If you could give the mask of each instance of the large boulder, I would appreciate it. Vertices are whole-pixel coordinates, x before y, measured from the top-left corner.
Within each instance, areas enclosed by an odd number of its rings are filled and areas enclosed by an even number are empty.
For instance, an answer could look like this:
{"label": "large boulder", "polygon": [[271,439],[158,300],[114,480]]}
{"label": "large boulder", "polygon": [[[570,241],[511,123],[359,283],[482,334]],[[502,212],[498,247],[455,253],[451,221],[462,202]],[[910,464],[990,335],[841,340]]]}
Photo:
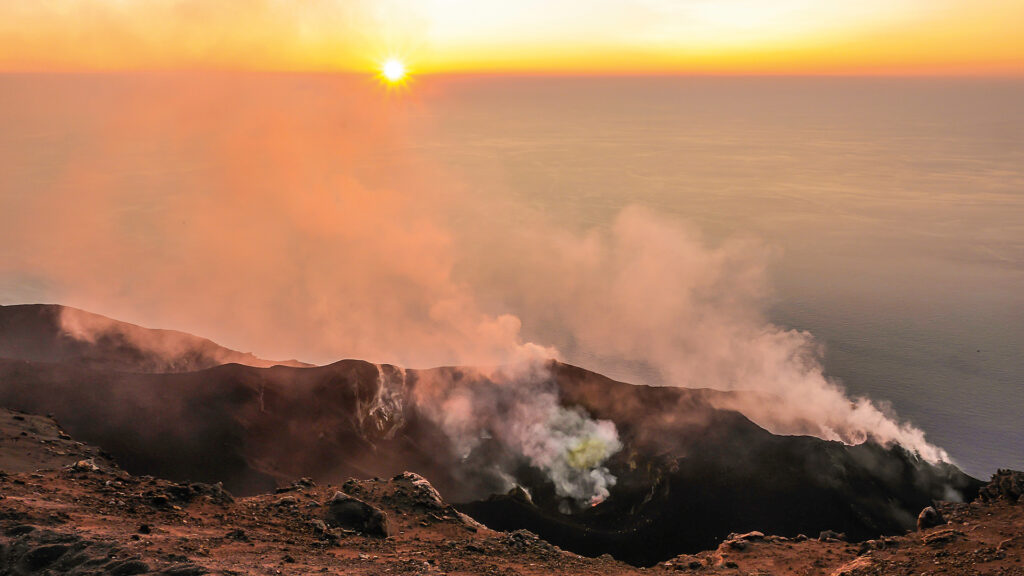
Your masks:
{"label": "large boulder", "polygon": [[919,532],[927,529],[946,524],[947,522],[940,512],[936,508],[929,506],[922,510],[917,519],[917,528]]}
{"label": "large boulder", "polygon": [[818,542],[846,541],[846,534],[832,530],[825,530],[819,533]]}
{"label": "large boulder", "polygon": [[412,472],[406,471],[394,477],[392,481],[398,488],[393,496],[397,499],[401,498],[403,503],[424,508],[430,510],[439,510],[445,507],[445,503],[439,493],[425,477]]}
{"label": "large boulder", "polygon": [[979,498],[983,501],[993,501],[1001,499],[1005,499],[1011,503],[1019,502],[1024,499],[1024,472],[1005,469],[1001,469],[994,474],[990,482],[979,490]]}
{"label": "large boulder", "polygon": [[357,531],[371,536],[386,537],[390,534],[388,515],[383,511],[359,499],[348,495],[342,492],[337,492],[327,503],[324,520],[330,526],[345,528]]}

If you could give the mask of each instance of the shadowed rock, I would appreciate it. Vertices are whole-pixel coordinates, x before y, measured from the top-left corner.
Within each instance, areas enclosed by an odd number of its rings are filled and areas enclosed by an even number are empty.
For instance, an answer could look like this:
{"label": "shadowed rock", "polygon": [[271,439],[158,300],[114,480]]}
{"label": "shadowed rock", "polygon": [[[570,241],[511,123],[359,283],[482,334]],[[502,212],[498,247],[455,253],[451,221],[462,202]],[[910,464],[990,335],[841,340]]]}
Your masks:
{"label": "shadowed rock", "polygon": [[354,530],[371,536],[386,537],[390,534],[388,518],[385,512],[358,499],[338,491],[327,504],[325,515],[325,520],[328,525]]}
{"label": "shadowed rock", "polygon": [[1012,503],[1020,502],[1024,497],[1024,472],[1017,471],[1006,469],[1001,469],[994,474],[990,482],[980,489],[979,496],[983,501],[992,501],[1000,499],[1004,499]]}
{"label": "shadowed rock", "polygon": [[934,507],[930,506],[922,510],[917,519],[917,529],[920,531],[946,524],[946,521],[941,514]]}

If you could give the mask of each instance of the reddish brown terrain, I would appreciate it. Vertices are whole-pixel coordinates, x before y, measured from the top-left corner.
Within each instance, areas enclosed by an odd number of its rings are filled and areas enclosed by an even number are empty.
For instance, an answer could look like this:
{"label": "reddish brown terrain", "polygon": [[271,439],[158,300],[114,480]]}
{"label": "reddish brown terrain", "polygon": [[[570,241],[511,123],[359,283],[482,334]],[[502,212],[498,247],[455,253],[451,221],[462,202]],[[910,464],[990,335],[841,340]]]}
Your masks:
{"label": "reddish brown terrain", "polygon": [[[349,359],[318,367],[277,365],[185,333],[149,329],[58,306],[0,306],[0,575],[5,574],[525,574],[605,574],[698,572],[712,574],[1021,574],[1022,474],[1006,472],[987,485],[946,462],[930,462],[900,446],[866,442],[852,446],[811,436],[774,435],[718,400],[744,392],[632,385],[556,361],[532,363],[509,371],[468,367],[416,370]],[[914,519],[932,504],[933,522],[918,532]],[[941,499],[973,502],[969,504],[934,503]]]}
{"label": "reddish brown terrain", "polygon": [[937,506],[947,523],[919,531],[854,544],[835,538],[786,538],[756,533],[733,535],[713,550],[678,557],[648,568],[637,568],[606,557],[586,558],[558,549],[525,530],[506,533],[489,530],[444,503],[425,479],[410,473],[387,479],[350,480],[338,485],[319,485],[305,478],[267,494],[235,499],[218,485],[180,483],[128,474],[104,457],[100,450],[72,440],[52,419],[2,410],[0,422],[0,574],[158,574],[178,576],[205,574],[523,574],[624,574],[685,573],[742,575],[881,574],[1024,575],[1024,474],[1004,472],[982,490],[980,500],[967,504],[941,503]]}

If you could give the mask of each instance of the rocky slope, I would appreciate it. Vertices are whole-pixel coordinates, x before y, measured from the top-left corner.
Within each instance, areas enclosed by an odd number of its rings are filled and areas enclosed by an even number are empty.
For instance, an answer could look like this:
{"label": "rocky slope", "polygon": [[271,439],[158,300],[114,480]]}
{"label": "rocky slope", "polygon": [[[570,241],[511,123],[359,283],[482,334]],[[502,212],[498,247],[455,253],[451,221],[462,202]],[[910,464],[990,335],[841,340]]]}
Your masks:
{"label": "rocky slope", "polygon": [[[302,478],[265,493],[239,499],[215,484],[180,483],[129,474],[103,458],[68,460],[98,454],[98,449],[77,443],[50,419],[0,409],[0,574],[28,576],[48,574],[197,576],[203,574],[238,575],[361,574],[540,575],[552,574],[625,575],[637,574],[796,575],[868,576],[885,574],[1024,575],[1024,503],[1020,501],[1024,474],[1003,472],[981,492],[985,497],[969,504],[940,503],[941,518],[935,527],[855,544],[833,534],[788,538],[760,533],[732,534],[708,551],[679,556],[645,569],[621,563],[608,556],[587,558],[559,549],[527,531],[497,532],[480,525],[443,501],[423,477],[405,473],[389,479],[349,480],[332,486]],[[35,471],[22,470],[26,451],[34,451]]]}
{"label": "rocky slope", "polygon": [[[978,485],[951,466],[932,466],[899,449],[868,444],[852,447],[808,437],[773,436],[736,413],[712,408],[701,391],[639,387],[608,381],[576,368],[553,364],[552,373],[564,401],[616,423],[624,447],[606,462],[617,481],[608,499],[597,506],[565,514],[548,478],[514,458],[516,481],[532,493],[532,500],[487,496],[504,487],[487,482],[484,472],[507,455],[501,446],[480,446],[466,457],[458,452],[450,437],[410,399],[420,374],[408,370],[400,383],[381,376],[399,377],[398,370],[351,360],[313,369],[272,368],[262,369],[233,365],[184,374],[130,374],[6,360],[0,362],[0,405],[55,415],[76,436],[103,447],[132,472],[185,481],[222,482],[241,495],[262,492],[288,478],[310,476],[321,482],[336,482],[347,477],[391,476],[410,468],[430,478],[446,496],[467,504],[462,509],[502,529],[527,528],[562,546],[591,556],[606,552],[633,563],[650,564],[682,552],[707,548],[729,533],[758,529],[786,535],[836,529],[860,539],[895,533],[910,527],[917,512],[932,500],[958,491],[972,497]],[[588,391],[598,380],[607,392],[593,399]],[[391,386],[406,400],[385,402]]]}
{"label": "rocky slope", "polygon": [[[529,529],[562,548],[593,557],[605,553],[637,565],[651,565],[678,555],[716,547],[729,533],[756,530],[788,537],[836,529],[859,541],[912,529],[917,513],[935,499],[973,499],[982,484],[949,465],[933,465],[897,447],[851,446],[810,437],[774,436],[735,411],[714,408],[715,391],[638,386],[617,382],[580,368],[552,362],[512,375],[471,368],[412,370],[351,360],[316,368],[256,367],[228,364],[193,372],[141,373],[152,364],[145,355],[135,367],[136,355],[99,340],[94,351],[82,344],[73,355],[8,345],[2,352],[16,357],[0,360],[0,405],[39,414],[53,413],[73,436],[105,449],[128,472],[179,481],[222,482],[228,490],[244,496],[260,494],[294,478],[309,477],[320,484],[339,483],[349,477],[391,477],[409,469],[423,475],[463,511],[496,529]],[[588,506],[573,498],[572,490],[593,481],[608,491]],[[70,362],[39,362],[38,358],[70,358]],[[9,332],[2,341],[17,340],[18,332]]]}
{"label": "rocky slope", "polygon": [[209,340],[178,331],[150,329],[66,306],[41,304],[0,306],[0,358],[14,358],[37,362],[61,363],[73,367],[134,372],[181,372],[205,369],[228,363],[265,367],[276,365],[309,366],[296,360],[270,361],[223,347]]}

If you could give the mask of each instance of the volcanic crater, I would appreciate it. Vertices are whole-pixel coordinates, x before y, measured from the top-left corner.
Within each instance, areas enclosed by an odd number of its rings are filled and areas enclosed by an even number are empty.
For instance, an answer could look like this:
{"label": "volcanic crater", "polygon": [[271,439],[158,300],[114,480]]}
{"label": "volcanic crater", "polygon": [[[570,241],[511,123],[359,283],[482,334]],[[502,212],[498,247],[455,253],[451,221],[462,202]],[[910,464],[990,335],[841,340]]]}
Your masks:
{"label": "volcanic crater", "polygon": [[[705,554],[741,534],[758,531],[786,542],[831,531],[849,542],[876,541],[913,532],[920,510],[939,501],[971,502],[985,485],[948,463],[931,463],[901,447],[868,442],[853,446],[812,437],[774,435],[736,411],[716,408],[719,390],[630,385],[572,365],[547,360],[524,372],[471,366],[416,370],[349,359],[323,366],[265,361],[183,333],[150,330],[63,306],[0,306],[0,405],[16,411],[4,420],[31,423],[41,439],[51,416],[75,448],[61,447],[59,434],[43,443],[47,459],[18,445],[20,433],[7,432],[3,469],[12,475],[50,468],[32,481],[40,492],[5,504],[7,522],[38,516],[40,502],[60,496],[72,480],[85,483],[89,494],[105,492],[110,482],[166,488],[171,485],[220,486],[236,498],[219,502],[204,488],[181,503],[167,501],[173,521],[193,519],[223,527],[243,522],[237,512],[207,512],[217,506],[237,506],[236,497],[262,510],[291,490],[304,528],[330,501],[333,484],[393,516],[420,504],[394,506],[396,485],[419,478],[439,496],[414,522],[398,522],[412,532],[448,522],[458,534],[495,534],[490,530],[506,531],[529,550],[544,550],[585,572],[572,558],[608,556],[636,567],[653,567],[691,555],[700,566],[719,566]],[[548,416],[524,423],[571,443],[556,444],[518,426],[517,414],[542,406]],[[81,323],[103,327],[87,339],[66,330],[69,313]],[[139,514],[141,509],[121,496],[108,506],[110,516]],[[8,528],[8,551],[27,535],[50,542],[40,527],[14,537]],[[967,517],[974,510],[948,503],[946,512]],[[5,493],[25,492],[24,481]],[[90,475],[112,475],[97,484]],[[297,478],[309,479],[306,485],[294,488]],[[465,544],[486,551],[486,544]]]}

